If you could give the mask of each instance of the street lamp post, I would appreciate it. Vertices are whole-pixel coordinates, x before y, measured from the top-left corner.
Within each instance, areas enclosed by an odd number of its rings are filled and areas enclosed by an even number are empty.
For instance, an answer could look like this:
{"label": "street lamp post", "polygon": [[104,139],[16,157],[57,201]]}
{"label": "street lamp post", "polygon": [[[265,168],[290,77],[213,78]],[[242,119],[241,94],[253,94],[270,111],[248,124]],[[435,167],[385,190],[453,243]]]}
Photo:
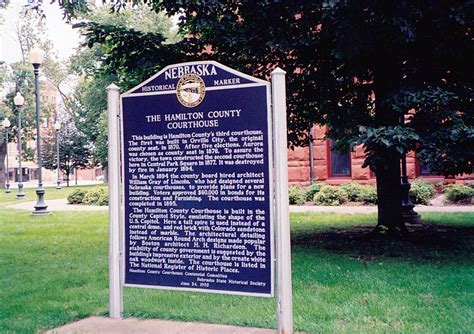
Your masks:
{"label": "street lamp post", "polygon": [[8,118],[5,118],[2,122],[3,127],[5,128],[6,142],[6,166],[5,177],[6,181],[5,188],[5,193],[11,193],[10,185],[9,180],[9,167],[8,160],[9,162],[8,153],[8,145],[9,139],[8,135],[9,131],[8,127],[9,128],[11,124]]}
{"label": "street lamp post", "polygon": [[[420,218],[419,214],[414,211],[414,205],[409,197],[409,193],[411,186],[408,180],[407,170],[406,163],[406,153],[401,154],[401,183],[400,183],[402,194],[402,217],[405,222],[414,224],[420,222]],[[404,115],[400,117],[400,123],[403,127],[405,124],[405,119]]]}
{"label": "street lamp post", "polygon": [[36,125],[37,139],[36,137],[37,145],[37,153],[38,175],[38,186],[36,190],[37,197],[37,201],[34,207],[36,209],[31,213],[34,215],[44,215],[49,213],[47,210],[47,206],[44,200],[45,191],[43,187],[42,178],[42,167],[41,144],[40,121],[39,113],[40,113],[39,105],[40,101],[39,90],[39,68],[42,63],[44,55],[42,50],[37,47],[35,47],[30,51],[29,56],[30,61],[32,64],[34,69],[35,83],[35,90],[36,112]]}
{"label": "street lamp post", "polygon": [[22,141],[21,134],[22,130],[21,117],[22,106],[24,105],[24,99],[20,92],[17,93],[14,99],[14,104],[17,108],[18,112],[17,118],[18,122],[17,137],[18,135],[18,166],[19,170],[18,177],[18,192],[16,196],[17,199],[24,199],[25,195],[23,191],[22,176],[23,173],[22,168]]}
{"label": "street lamp post", "polygon": [[59,131],[61,127],[61,125],[59,121],[56,121],[54,127],[56,131],[57,157],[57,184],[56,189],[61,189],[60,180],[60,168],[59,141]]}

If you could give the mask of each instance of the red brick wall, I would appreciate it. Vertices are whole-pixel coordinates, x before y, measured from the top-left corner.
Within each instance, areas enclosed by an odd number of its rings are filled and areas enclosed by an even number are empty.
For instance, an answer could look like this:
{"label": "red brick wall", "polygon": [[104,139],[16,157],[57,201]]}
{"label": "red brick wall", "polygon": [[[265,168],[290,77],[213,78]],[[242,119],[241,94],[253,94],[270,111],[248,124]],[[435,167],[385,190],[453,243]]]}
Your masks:
{"label": "red brick wall", "polygon": [[[368,168],[362,168],[364,157],[364,151],[362,146],[356,147],[351,154],[351,177],[330,177],[328,168],[329,146],[327,141],[323,140],[325,133],[325,127],[314,126],[313,131],[314,140],[313,143],[314,176],[316,181],[324,181],[331,184],[339,184],[354,181],[365,183],[375,183],[375,178]],[[298,147],[293,150],[288,149],[289,183],[296,184],[306,185],[310,183],[310,172],[309,147]],[[441,182],[439,181],[462,183],[474,182],[474,174],[458,176],[453,179],[448,179],[441,176],[422,176],[427,182]],[[407,156],[407,174],[410,179],[418,177],[418,166],[414,152],[410,152]]]}
{"label": "red brick wall", "polygon": [[93,167],[95,168],[79,169],[77,171],[78,180],[82,180],[81,181],[85,180],[92,181],[96,181],[98,176],[103,174],[100,168],[98,167]]}
{"label": "red brick wall", "polygon": [[308,147],[298,147],[293,150],[289,149],[288,152],[288,160],[289,178],[290,182],[296,182],[301,183],[308,182],[310,177],[310,169],[309,152]]}

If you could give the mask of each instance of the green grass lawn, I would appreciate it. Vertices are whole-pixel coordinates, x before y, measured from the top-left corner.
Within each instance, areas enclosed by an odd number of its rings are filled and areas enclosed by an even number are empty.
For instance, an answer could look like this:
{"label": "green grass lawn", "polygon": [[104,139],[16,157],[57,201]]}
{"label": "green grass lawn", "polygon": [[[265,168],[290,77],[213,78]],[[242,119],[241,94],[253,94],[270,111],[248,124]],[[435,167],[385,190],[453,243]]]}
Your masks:
{"label": "green grass lawn", "polygon": [[[366,233],[375,224],[375,215],[309,214],[292,214],[292,221],[294,309],[295,329],[312,333],[385,333],[389,332],[420,333],[433,333],[474,332],[474,287],[473,252],[474,213],[427,214],[422,215],[426,225],[413,231],[408,240],[400,241],[366,239]],[[107,212],[72,212],[54,213],[45,217],[32,217],[30,212],[0,208],[0,332],[33,332],[59,326],[76,319],[98,314],[105,315],[108,310],[107,238]],[[276,327],[274,299],[145,289],[127,288],[125,292],[125,316],[196,321],[266,327]]]}
{"label": "green grass lawn", "polygon": [[[62,189],[57,189],[54,187],[45,187],[45,201],[47,202],[48,199],[57,199],[66,198],[74,190],[80,188],[90,188],[92,187],[105,186],[102,184],[98,185],[89,185],[73,186],[67,187],[62,184]],[[16,199],[16,195],[18,192],[18,188],[11,188],[12,192],[8,194],[5,193],[3,189],[0,189],[0,204],[10,204],[13,202],[20,202]],[[34,201],[38,198],[35,192],[36,188],[24,188],[25,198],[21,201]]]}

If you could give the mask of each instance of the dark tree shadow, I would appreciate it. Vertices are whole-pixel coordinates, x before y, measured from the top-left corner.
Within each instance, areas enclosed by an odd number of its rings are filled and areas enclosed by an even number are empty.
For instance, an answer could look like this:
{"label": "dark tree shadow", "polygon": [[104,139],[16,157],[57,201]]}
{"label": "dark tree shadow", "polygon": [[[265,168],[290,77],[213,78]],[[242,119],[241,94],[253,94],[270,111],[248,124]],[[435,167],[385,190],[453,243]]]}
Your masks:
{"label": "dark tree shadow", "polygon": [[407,260],[422,261],[434,260],[439,261],[451,261],[455,259],[459,261],[473,261],[474,241],[474,226],[453,226],[428,223],[409,225],[409,233],[403,237],[397,238],[371,233],[375,226],[365,225],[343,228],[332,228],[324,230],[299,231],[292,234],[292,245],[307,247],[329,251],[333,253],[350,256],[365,262],[376,260],[381,257],[402,258]]}

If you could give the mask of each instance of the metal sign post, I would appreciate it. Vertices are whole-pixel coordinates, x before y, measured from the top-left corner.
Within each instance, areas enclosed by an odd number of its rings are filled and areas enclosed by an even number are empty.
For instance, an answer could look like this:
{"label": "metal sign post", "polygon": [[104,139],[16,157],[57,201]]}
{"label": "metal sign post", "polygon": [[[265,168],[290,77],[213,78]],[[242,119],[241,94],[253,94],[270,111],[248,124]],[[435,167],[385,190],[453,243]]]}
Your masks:
{"label": "metal sign post", "polygon": [[114,84],[107,86],[108,102],[108,140],[109,150],[108,154],[109,190],[109,314],[111,318],[121,318],[123,311],[123,292],[121,276],[121,269],[120,218],[120,214],[121,210],[120,205],[120,170],[119,147],[119,87]]}
{"label": "metal sign post", "polygon": [[274,160],[276,184],[275,188],[277,235],[276,245],[277,259],[277,300],[278,332],[282,334],[285,333],[293,333],[292,306],[291,260],[291,246],[290,241],[288,183],[287,144],[287,124],[286,107],[285,76],[286,72],[279,68],[277,68],[271,73],[272,85],[273,118],[274,128],[274,139],[275,145]]}

